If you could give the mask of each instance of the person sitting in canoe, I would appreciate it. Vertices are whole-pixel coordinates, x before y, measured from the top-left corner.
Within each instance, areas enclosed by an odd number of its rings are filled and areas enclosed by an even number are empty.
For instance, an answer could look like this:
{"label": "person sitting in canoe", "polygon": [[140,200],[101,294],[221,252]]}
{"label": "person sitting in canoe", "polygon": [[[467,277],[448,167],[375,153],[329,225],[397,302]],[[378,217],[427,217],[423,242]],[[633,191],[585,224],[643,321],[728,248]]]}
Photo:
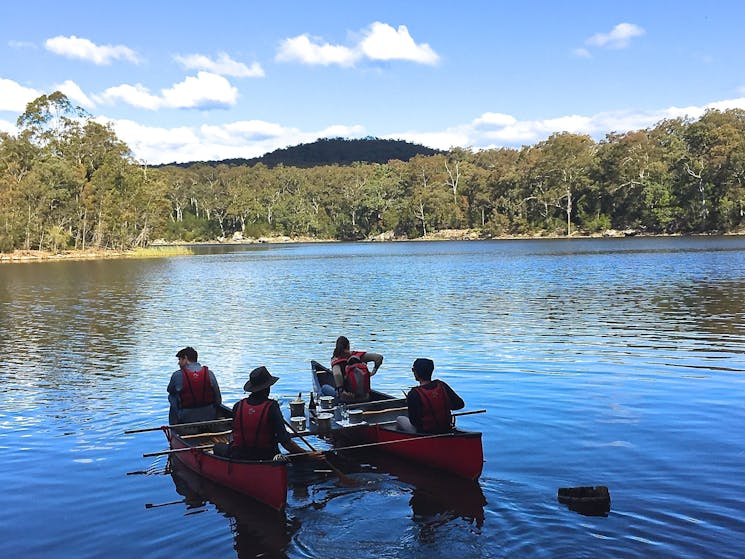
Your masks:
{"label": "person sitting in canoe", "polygon": [[198,362],[198,352],[192,347],[185,347],[176,354],[178,361],[179,369],[173,373],[167,388],[168,398],[170,404],[169,419],[169,424],[187,423],[213,420],[217,418],[217,408],[222,402],[220,388],[213,372]]}
{"label": "person sitting in canoe", "polygon": [[[332,356],[331,365],[335,386],[323,385],[321,389],[323,395],[334,396],[341,402],[362,402],[370,399],[370,377],[376,374],[383,361],[383,356],[376,353],[361,351],[350,351],[350,341],[344,336],[339,336],[336,341],[335,349]],[[366,365],[370,362],[374,362],[374,367],[371,372]]]}
{"label": "person sitting in canoe", "polygon": [[400,415],[397,419],[397,429],[411,433],[429,433],[433,434],[449,432],[453,427],[453,419],[451,411],[462,409],[465,404],[461,397],[456,394],[449,385],[440,380],[431,380],[434,369],[434,363],[431,359],[419,358],[413,362],[412,371],[419,385],[411,389],[407,395],[408,417]]}
{"label": "person sitting in canoe", "polygon": [[285,428],[284,420],[278,401],[269,398],[270,387],[280,379],[272,375],[264,365],[253,370],[244,386],[244,390],[251,393],[248,397],[237,402],[233,407],[232,438],[231,443],[217,443],[214,448],[215,455],[248,460],[283,460],[278,444],[280,444],[291,453],[304,453],[303,449],[292,440]]}

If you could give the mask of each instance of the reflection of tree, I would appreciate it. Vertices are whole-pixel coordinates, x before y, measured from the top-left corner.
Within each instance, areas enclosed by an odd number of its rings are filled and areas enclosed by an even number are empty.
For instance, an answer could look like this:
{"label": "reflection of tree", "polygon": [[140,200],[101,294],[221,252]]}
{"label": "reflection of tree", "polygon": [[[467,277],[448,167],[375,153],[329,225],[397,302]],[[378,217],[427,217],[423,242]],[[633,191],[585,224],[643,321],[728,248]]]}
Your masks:
{"label": "reflection of tree", "polygon": [[[705,283],[681,286],[668,292],[662,297],[655,301],[655,307],[659,313],[669,317],[678,317],[683,323],[683,330],[686,325],[697,331],[715,334],[719,340],[723,336],[729,336],[737,334],[745,334],[745,323],[741,320],[745,313],[745,283],[737,282],[714,284]],[[665,318],[666,322],[671,319]]]}
{"label": "reflection of tree", "polygon": [[292,536],[300,526],[289,520],[284,513],[279,513],[228,489],[213,483],[191,471],[176,460],[171,460],[168,465],[177,492],[184,497],[188,508],[202,506],[207,502],[212,503],[218,511],[229,519],[231,531],[234,537],[234,547],[239,559],[258,557],[284,557]]}

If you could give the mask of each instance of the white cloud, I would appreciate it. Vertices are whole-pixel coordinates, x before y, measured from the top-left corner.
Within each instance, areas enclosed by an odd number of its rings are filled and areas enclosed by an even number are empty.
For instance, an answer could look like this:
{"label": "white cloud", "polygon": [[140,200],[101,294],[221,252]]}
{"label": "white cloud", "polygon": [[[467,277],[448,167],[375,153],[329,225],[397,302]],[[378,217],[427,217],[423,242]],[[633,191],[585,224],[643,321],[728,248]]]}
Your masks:
{"label": "white cloud", "polygon": [[220,53],[215,61],[207,56],[199,54],[192,54],[183,56],[179,55],[175,56],[175,60],[182,64],[187,69],[205,70],[216,74],[235,77],[263,77],[265,74],[261,65],[255,62],[249,67],[243,63],[233,60],[227,53]]}
{"label": "white cloud", "polygon": [[238,96],[238,90],[225,78],[216,74],[201,71],[195,76],[188,76],[181,82],[175,84],[170,88],[161,90],[161,96],[151,94],[149,89],[139,84],[134,85],[124,84],[106,89],[102,94],[95,97],[99,102],[112,104],[121,101],[133,106],[150,110],[156,110],[162,108],[195,109],[202,110],[223,109],[235,104]]}
{"label": "white cloud", "polygon": [[363,54],[373,60],[407,60],[424,64],[435,64],[440,60],[437,54],[427,43],[416,44],[405,25],[401,25],[396,29],[386,23],[374,22],[365,33],[364,39],[360,42],[359,47]]}
{"label": "white cloud", "polygon": [[168,107],[177,108],[212,109],[217,108],[225,108],[236,103],[239,91],[224,77],[210,72],[200,71],[196,77],[189,76],[182,82],[176,84],[169,89],[162,90],[163,104]]}
{"label": "white cloud", "polygon": [[583,48],[577,48],[572,50],[572,54],[577,57],[580,58],[592,58],[591,54],[587,49]]}
{"label": "white cloud", "polygon": [[95,105],[94,101],[89,98],[76,83],[71,80],[67,80],[61,84],[54,86],[54,89],[59,91],[68,97],[72,102],[89,109],[94,107]]}
{"label": "white cloud", "polygon": [[75,58],[90,61],[97,65],[108,65],[114,60],[118,60],[123,59],[137,64],[139,60],[134,50],[122,45],[97,45],[87,39],[74,36],[65,37],[63,36],[56,36],[45,41],[45,46],[47,50],[56,54],[70,58]]}
{"label": "white cloud", "polygon": [[362,137],[367,134],[363,126],[333,125],[319,131],[304,132],[296,128],[283,126],[279,124],[257,120],[232,122],[221,125],[203,125],[195,128],[191,127],[164,128],[146,126],[130,120],[111,120],[104,117],[95,119],[102,123],[110,122],[119,138],[131,148],[137,160],[146,161],[153,164],[257,157],[280,148],[314,141],[323,137]]}
{"label": "white cloud", "polygon": [[140,84],[133,85],[125,84],[121,85],[107,88],[101,95],[95,97],[99,102],[104,103],[113,104],[120,101],[135,107],[151,110],[155,110],[163,106],[162,99],[150,93],[148,89]]}
{"label": "white cloud", "polygon": [[17,130],[15,123],[8,121],[0,119],[0,132],[4,132],[10,134],[16,134]]}
{"label": "white cloud", "polygon": [[23,41],[9,40],[7,44],[10,47],[14,49],[23,49],[27,48],[31,49],[35,49],[37,48],[36,44],[27,41]]}
{"label": "white cloud", "polygon": [[593,46],[620,49],[628,47],[632,38],[644,35],[646,31],[639,26],[629,23],[620,23],[613,28],[609,33],[598,33],[587,39],[586,43]]}
{"label": "white cloud", "polygon": [[275,59],[280,62],[290,62],[295,61],[312,65],[328,65],[337,64],[343,66],[353,66],[360,55],[352,49],[342,46],[337,46],[326,43],[320,44],[312,41],[308,35],[301,35],[296,37],[285,39],[281,43]]}
{"label": "white cloud", "polygon": [[286,39],[281,42],[275,59],[280,62],[298,62],[311,65],[338,65],[348,67],[352,66],[364,58],[375,61],[405,60],[423,64],[436,64],[439,60],[437,53],[426,43],[417,44],[411,36],[406,26],[402,25],[396,29],[385,23],[375,22],[361,32],[361,40],[356,44],[350,46],[334,45],[306,34]]}
{"label": "white cloud", "polygon": [[2,78],[0,78],[0,111],[6,111],[22,113],[26,110],[26,104],[43,94],[32,88],[28,88],[21,85],[14,81]]}

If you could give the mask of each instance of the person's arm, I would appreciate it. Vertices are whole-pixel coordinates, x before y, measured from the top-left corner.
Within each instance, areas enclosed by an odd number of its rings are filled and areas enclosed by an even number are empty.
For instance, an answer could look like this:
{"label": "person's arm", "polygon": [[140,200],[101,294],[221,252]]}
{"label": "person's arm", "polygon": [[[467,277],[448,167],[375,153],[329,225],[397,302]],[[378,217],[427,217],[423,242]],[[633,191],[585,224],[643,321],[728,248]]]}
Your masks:
{"label": "person's arm", "polygon": [[371,352],[366,352],[361,356],[361,360],[365,362],[374,362],[374,367],[370,374],[371,376],[376,374],[376,373],[382,364],[383,360],[383,355]]}
{"label": "person's arm", "polygon": [[175,408],[180,408],[180,402],[181,378],[181,372],[176,370],[172,375],[167,388],[169,404]]}
{"label": "person's arm", "polygon": [[275,435],[279,444],[292,454],[309,454],[301,447],[291,438],[289,433],[286,428],[281,410],[278,403],[275,401],[270,410],[270,422]]}
{"label": "person's arm", "polygon": [[451,406],[450,409],[453,410],[457,410],[461,409],[465,407],[465,403],[462,399],[448,384],[443,381],[438,381],[442,383],[450,399]]}
{"label": "person's arm", "polygon": [[332,366],[332,371],[334,379],[335,384],[337,389],[343,387],[344,383],[343,373],[339,364]]}
{"label": "person's arm", "polygon": [[422,409],[421,400],[416,390],[411,389],[407,395],[406,400],[407,398],[408,416],[410,421],[415,427],[417,431],[421,430],[421,411]]}
{"label": "person's arm", "polygon": [[216,405],[220,405],[222,402],[221,391],[218,383],[216,377],[211,369],[208,369],[209,373],[209,376],[213,391]]}

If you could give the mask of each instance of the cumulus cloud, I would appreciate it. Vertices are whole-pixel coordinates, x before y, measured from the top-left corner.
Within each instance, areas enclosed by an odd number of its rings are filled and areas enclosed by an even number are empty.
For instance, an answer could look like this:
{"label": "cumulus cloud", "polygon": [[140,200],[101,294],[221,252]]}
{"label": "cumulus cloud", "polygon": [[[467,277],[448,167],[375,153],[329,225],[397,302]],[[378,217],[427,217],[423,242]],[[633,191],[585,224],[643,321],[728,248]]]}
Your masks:
{"label": "cumulus cloud", "polygon": [[101,117],[96,120],[102,123],[110,123],[118,136],[130,147],[136,159],[154,164],[257,157],[269,152],[292,145],[311,142],[323,137],[362,137],[367,134],[363,126],[334,125],[318,131],[302,131],[293,127],[288,127],[275,123],[257,120],[237,121],[220,125],[204,125],[196,127],[181,127],[169,128],[146,126],[131,120],[118,120]]}
{"label": "cumulus cloud", "polygon": [[17,130],[15,123],[1,119],[0,120],[0,132],[4,132],[10,134],[16,134]]}
{"label": "cumulus cloud", "polygon": [[91,62],[97,65],[108,65],[114,60],[125,60],[135,63],[139,62],[137,55],[132,49],[122,45],[98,45],[87,39],[74,36],[67,37],[63,36],[56,36],[45,41],[45,48],[51,52],[62,56],[84,60]]}
{"label": "cumulus cloud", "polygon": [[641,36],[645,34],[645,30],[639,26],[629,23],[619,23],[609,33],[597,33],[586,40],[586,44],[603,48],[621,49],[629,47],[631,39]]}
{"label": "cumulus cloud", "polygon": [[224,77],[213,73],[201,71],[195,76],[188,76],[182,82],[175,84],[170,88],[161,90],[160,95],[154,95],[145,87],[140,84],[133,85],[124,84],[106,89],[102,94],[96,97],[100,102],[112,104],[121,101],[135,107],[151,110],[167,108],[209,110],[214,109],[224,109],[235,104],[238,96],[238,90]]}
{"label": "cumulus cloud", "polygon": [[219,53],[217,59],[214,60],[205,55],[198,54],[180,55],[175,56],[174,59],[188,69],[205,70],[219,75],[235,77],[262,77],[266,74],[260,64],[254,62],[250,67],[241,62],[235,61],[227,53]]}
{"label": "cumulus cloud", "polygon": [[59,91],[68,97],[73,103],[89,109],[95,107],[95,102],[83,92],[81,88],[72,80],[67,80],[64,82],[53,87],[54,89]]}
{"label": "cumulus cloud", "polygon": [[427,43],[416,44],[405,25],[401,25],[396,29],[386,23],[374,22],[365,33],[365,38],[359,43],[359,48],[364,55],[373,60],[406,60],[429,65],[435,64],[440,60],[437,54]]}
{"label": "cumulus cloud", "polygon": [[337,64],[343,66],[353,66],[360,55],[354,50],[344,46],[338,46],[327,43],[321,43],[319,39],[304,35],[286,39],[281,42],[275,59],[280,62],[291,62],[296,61],[304,64],[315,65],[328,65]]}
{"label": "cumulus cloud", "polygon": [[0,78],[0,111],[9,111],[19,113],[23,113],[28,103],[43,94],[32,88],[25,87],[11,80]]}
{"label": "cumulus cloud", "polygon": [[311,65],[337,65],[349,67],[354,65],[361,59],[376,61],[404,60],[422,64],[435,65],[439,60],[437,53],[426,43],[417,44],[411,36],[406,26],[402,25],[396,29],[385,23],[375,22],[360,33],[361,38],[357,43],[350,46],[334,45],[306,34],[286,39],[281,42],[275,59],[280,62],[298,62]]}
{"label": "cumulus cloud", "polygon": [[455,146],[483,149],[503,147],[519,147],[523,145],[531,145],[546,139],[552,134],[558,132],[566,132],[589,135],[596,140],[603,139],[607,133],[614,132],[620,133],[652,127],[664,119],[677,118],[699,119],[708,109],[726,110],[738,108],[745,109],[745,97],[710,103],[704,106],[672,107],[663,108],[655,111],[613,111],[597,113],[592,115],[569,115],[546,119],[526,120],[518,120],[512,116],[500,113],[485,113],[468,123],[436,132],[405,131],[400,133],[388,134],[386,138],[397,138],[439,149],[448,149]]}

